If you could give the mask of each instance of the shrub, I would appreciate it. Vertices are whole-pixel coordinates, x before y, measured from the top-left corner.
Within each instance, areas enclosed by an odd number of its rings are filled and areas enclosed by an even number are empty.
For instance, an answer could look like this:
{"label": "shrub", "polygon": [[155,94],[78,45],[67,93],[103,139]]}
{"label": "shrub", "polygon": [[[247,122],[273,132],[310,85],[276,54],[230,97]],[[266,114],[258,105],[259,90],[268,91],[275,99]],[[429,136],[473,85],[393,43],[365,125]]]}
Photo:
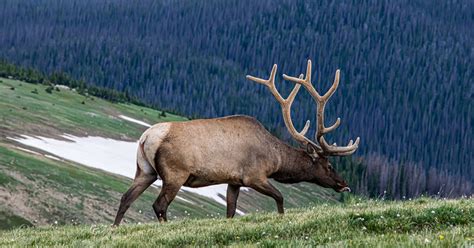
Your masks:
{"label": "shrub", "polygon": [[45,90],[47,93],[52,94],[53,88],[52,86],[48,86]]}

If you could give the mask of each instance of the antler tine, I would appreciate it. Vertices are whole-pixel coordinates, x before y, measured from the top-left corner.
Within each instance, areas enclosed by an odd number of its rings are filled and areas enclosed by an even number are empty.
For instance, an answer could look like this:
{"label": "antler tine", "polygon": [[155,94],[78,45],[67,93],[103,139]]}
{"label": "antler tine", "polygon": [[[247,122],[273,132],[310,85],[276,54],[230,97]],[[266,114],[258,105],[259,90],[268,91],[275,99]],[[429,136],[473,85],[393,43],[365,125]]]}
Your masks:
{"label": "antler tine", "polygon": [[311,60],[308,60],[307,66],[306,75],[305,79],[293,77],[283,74],[283,78],[286,80],[294,83],[303,85],[313,98],[314,100],[318,102],[322,100],[322,99],[321,95],[317,92],[313,86],[311,81],[311,77],[312,65]]}
{"label": "antler tine", "polygon": [[319,140],[322,136],[323,135],[332,131],[336,129],[340,124],[340,118],[337,118],[335,123],[332,126],[328,127],[324,127],[324,112],[325,106],[330,97],[332,96],[337,89],[339,84],[340,74],[340,69],[336,70],[335,78],[333,84],[327,92],[322,96],[320,101],[318,103],[318,120],[320,120],[318,123],[318,131],[316,134],[316,138],[319,142]]}
{"label": "antler tine", "polygon": [[340,118],[337,118],[336,122],[332,126],[328,127],[324,127],[324,109],[327,102],[337,89],[339,85],[340,77],[340,70],[338,69],[335,74],[335,78],[333,84],[327,92],[323,95],[321,100],[318,104],[318,130],[315,136],[325,154],[329,155],[338,156],[345,156],[354,153],[357,148],[360,141],[359,136],[354,144],[352,140],[351,140],[348,145],[343,147],[339,147],[336,145],[329,145],[325,140],[323,135],[332,131],[336,129],[340,124]]}
{"label": "antler tine", "polygon": [[340,70],[338,69],[337,69],[335,74],[335,78],[333,84],[327,92],[322,96],[323,100],[327,101],[333,94],[337,89],[339,85],[340,74]]}
{"label": "antler tine", "polygon": [[276,88],[275,83],[275,79],[277,68],[277,64],[274,64],[272,68],[271,73],[269,79],[266,80],[252,76],[248,75],[245,77],[249,80],[262,84],[266,86],[270,89],[271,92],[280,104],[284,103],[285,101],[281,95]]}
{"label": "antler tine", "polygon": [[[248,75],[245,77],[250,80],[258,83],[263,84],[268,87],[270,91],[274,96],[280,104],[282,111],[284,121],[287,128],[292,137],[296,140],[304,145],[311,144],[318,151],[322,151],[321,147],[306,137],[305,135],[309,129],[310,121],[308,120],[300,133],[295,128],[291,119],[291,107],[294,100],[301,87],[301,84],[296,84],[292,91],[286,99],[283,98],[276,88],[275,83],[275,78],[277,67],[276,63],[272,69],[272,71],[268,80],[266,80]],[[303,74],[301,74],[299,79],[303,79]]]}
{"label": "antler tine", "polygon": [[334,156],[345,156],[353,154],[357,149],[360,141],[360,137],[357,137],[356,141],[353,143],[352,139],[347,146],[341,147],[330,145],[325,141],[324,137],[321,137],[320,141],[319,141],[323,150],[327,153]]}
{"label": "antler tine", "polygon": [[325,94],[321,96],[316,90],[312,84],[311,79],[311,66],[312,68],[311,60],[308,60],[306,76],[304,80],[300,78],[290,77],[292,76],[283,75],[284,79],[292,82],[298,84],[303,85],[308,92],[317,103],[317,131],[315,135],[315,138],[321,146],[321,151],[317,152],[324,156],[327,155],[343,156],[352,154],[358,147],[359,142],[361,138],[357,138],[355,144],[351,141],[347,146],[343,147],[339,147],[336,145],[329,145],[325,140],[323,136],[328,133],[336,129],[340,124],[340,118],[337,118],[336,122],[329,127],[324,127],[324,112],[325,106],[327,102],[337,89],[339,85],[340,77],[340,69],[336,70],[334,82],[330,88]]}
{"label": "antler tine", "polygon": [[[321,147],[306,137],[305,135],[309,129],[310,125],[310,121],[308,120],[307,120],[303,129],[300,133],[295,128],[292,121],[291,116],[291,107],[296,95],[296,94],[299,90],[301,86],[300,84],[296,84],[294,88],[286,100],[285,99],[285,104],[281,104],[285,125],[286,125],[288,130],[293,137],[305,145],[310,144],[318,151],[322,151]],[[303,74],[301,74],[299,78],[301,79],[303,78]]]}

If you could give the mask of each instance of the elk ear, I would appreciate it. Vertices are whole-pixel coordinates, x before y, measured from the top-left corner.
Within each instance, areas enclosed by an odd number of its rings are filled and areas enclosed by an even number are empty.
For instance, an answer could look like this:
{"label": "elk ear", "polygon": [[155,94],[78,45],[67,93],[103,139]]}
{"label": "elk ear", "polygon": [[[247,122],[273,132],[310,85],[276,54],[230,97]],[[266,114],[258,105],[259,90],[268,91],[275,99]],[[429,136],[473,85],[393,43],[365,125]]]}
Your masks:
{"label": "elk ear", "polygon": [[317,153],[315,148],[314,148],[312,144],[308,143],[306,147],[306,151],[309,156],[310,154],[310,156],[314,162],[318,157],[319,157]]}

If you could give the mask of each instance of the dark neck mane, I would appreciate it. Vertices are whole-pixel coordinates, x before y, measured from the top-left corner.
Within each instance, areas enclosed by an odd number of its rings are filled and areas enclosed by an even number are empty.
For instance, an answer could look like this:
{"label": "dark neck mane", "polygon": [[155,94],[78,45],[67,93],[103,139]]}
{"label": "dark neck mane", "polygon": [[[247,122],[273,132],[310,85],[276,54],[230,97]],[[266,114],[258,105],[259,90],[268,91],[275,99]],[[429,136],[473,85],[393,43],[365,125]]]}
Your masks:
{"label": "dark neck mane", "polygon": [[295,148],[281,141],[280,140],[279,147],[281,160],[281,164],[279,170],[271,175],[269,176],[279,182],[286,183],[292,183],[305,182],[311,181],[315,172],[315,167],[313,163],[312,159],[306,152],[306,151],[300,148]]}

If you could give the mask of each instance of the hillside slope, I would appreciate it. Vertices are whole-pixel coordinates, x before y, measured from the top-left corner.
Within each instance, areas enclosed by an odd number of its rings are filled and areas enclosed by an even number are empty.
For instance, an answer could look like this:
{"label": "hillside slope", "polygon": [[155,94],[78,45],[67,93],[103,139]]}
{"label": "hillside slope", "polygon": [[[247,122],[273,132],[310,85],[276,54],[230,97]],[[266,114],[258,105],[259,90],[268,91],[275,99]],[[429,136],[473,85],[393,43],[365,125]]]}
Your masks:
{"label": "hillside slope", "polygon": [[176,247],[191,246],[221,246],[225,245],[242,247],[257,246],[266,247],[281,246],[304,247],[322,245],[332,247],[418,247],[422,246],[467,247],[474,245],[474,199],[450,200],[419,199],[414,201],[398,202],[389,202],[356,200],[344,205],[327,205],[304,209],[294,209],[282,216],[275,213],[268,214],[254,214],[236,218],[231,220],[222,218],[178,221],[173,221],[163,224],[123,225],[116,229],[106,225],[90,226],[89,225],[22,229],[1,233],[0,246],[18,247],[25,246],[101,246],[139,247],[164,246]]}
{"label": "hillside slope", "polygon": [[[152,123],[167,121],[183,121],[187,118],[131,104],[113,103],[94,97],[81,95],[74,91],[63,87],[58,91],[46,92],[47,86],[4,78],[0,78],[0,223],[0,229],[24,225],[68,224],[89,223],[110,223],[114,217],[122,193],[126,191],[131,183],[130,177],[134,176],[135,160],[135,142],[146,127],[130,120]],[[225,207],[220,203],[225,195],[222,191],[215,192],[212,199],[203,195],[204,189],[191,190],[187,189],[180,192],[170,208],[170,219],[187,217],[194,218],[224,215]],[[309,206],[321,202],[335,202],[341,195],[310,184],[286,185],[277,185],[285,196],[286,207]],[[129,163],[124,163],[110,156],[122,155],[111,151],[115,148],[101,147],[93,143],[84,143],[73,148],[83,151],[82,156],[98,156],[86,161],[81,165],[73,159],[69,160],[62,157],[63,153],[58,153],[77,141],[70,137],[98,137],[109,141],[106,145],[128,141],[132,149],[124,151],[130,159]],[[151,206],[160,191],[158,185],[149,189],[132,207],[126,216],[128,222],[153,222],[154,214]],[[242,191],[239,201],[238,209],[244,212],[250,212],[275,209],[274,201],[253,191]],[[119,164],[99,165],[98,169],[83,166],[93,166],[98,163],[89,164],[89,160],[115,161]],[[31,147],[19,143],[27,136],[41,145]],[[47,152],[41,143],[51,140],[59,144]],[[105,170],[120,166],[128,168],[115,168],[114,172],[119,171],[122,176],[114,175]],[[96,148],[108,154],[99,154],[88,149],[88,147]],[[127,116],[128,120],[119,117]]]}
{"label": "hillside slope", "polygon": [[[81,165],[41,150],[22,145],[10,139],[24,135],[47,137],[61,139],[64,133],[80,136],[95,135],[110,139],[135,140],[145,128],[130,122],[117,118],[118,114],[131,116],[147,121],[173,121],[186,119],[168,113],[163,118],[158,111],[127,104],[114,104],[95,97],[85,97],[71,90],[64,89],[47,94],[45,85],[36,85],[0,77],[0,230],[22,225],[68,224],[91,223],[107,223],[112,221],[122,193],[126,191],[131,183],[130,179]],[[204,217],[223,212],[221,205],[211,199],[187,192],[181,192],[180,197],[173,205],[171,218],[191,217]],[[160,189],[152,186],[136,203],[127,215],[126,222],[141,222],[150,221],[155,217],[150,208]],[[130,165],[133,171],[134,163]]]}
{"label": "hillside slope", "polygon": [[[215,117],[231,114],[246,114],[258,117],[267,126],[283,137],[289,138],[284,126],[278,105],[264,87],[245,80],[246,73],[266,78],[274,63],[279,64],[278,85],[286,95],[292,83],[283,82],[280,74],[297,75],[304,72],[306,59],[313,59],[313,80],[317,89],[323,91],[328,88],[336,69],[341,69],[341,86],[327,107],[328,124],[341,116],[342,126],[331,135],[331,143],[343,144],[356,135],[362,140],[357,156],[373,154],[384,156],[400,165],[414,163],[428,170],[432,168],[474,183],[474,152],[463,152],[466,147],[474,147],[473,119],[474,39],[474,0],[444,1],[406,0],[393,1],[383,0],[338,1],[268,0],[189,1],[145,0],[137,2],[122,0],[115,1],[85,0],[58,1],[54,0],[3,0],[0,4],[0,58],[47,73],[63,71],[79,79],[85,79],[88,83],[128,92],[150,103],[191,116]],[[314,103],[303,91],[294,104],[293,118],[297,128],[301,128],[306,120],[315,118]]]}

